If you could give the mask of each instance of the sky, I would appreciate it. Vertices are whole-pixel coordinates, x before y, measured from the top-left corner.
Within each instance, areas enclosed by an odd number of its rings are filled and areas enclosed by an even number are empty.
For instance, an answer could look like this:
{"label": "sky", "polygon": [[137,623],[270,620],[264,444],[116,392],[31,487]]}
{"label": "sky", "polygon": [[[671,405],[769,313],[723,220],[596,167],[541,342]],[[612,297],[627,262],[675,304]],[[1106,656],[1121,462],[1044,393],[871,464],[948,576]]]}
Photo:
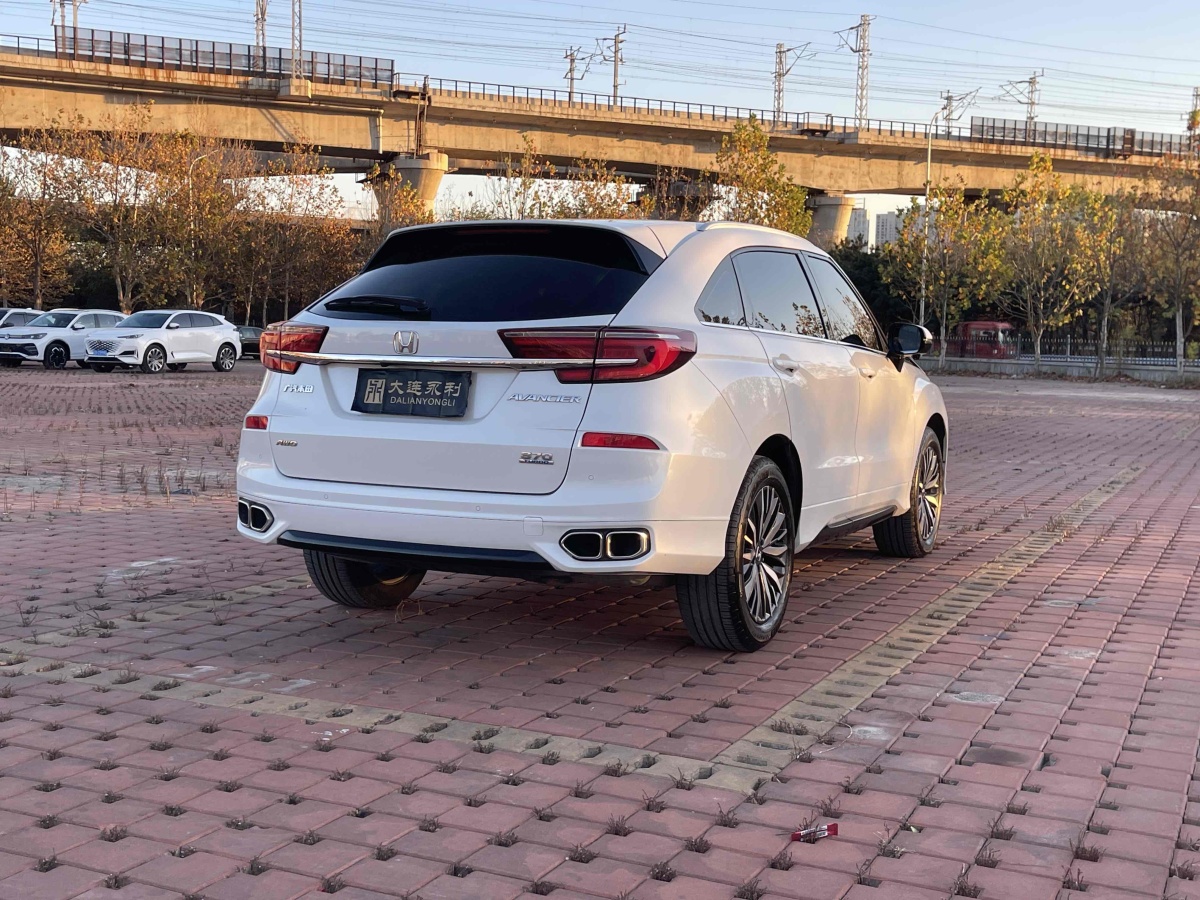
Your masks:
{"label": "sky", "polygon": [[[853,117],[857,57],[843,45],[836,32],[858,24],[861,13],[870,14],[870,117],[926,123],[941,105],[942,92],[975,96],[960,125],[974,115],[1024,119],[1027,108],[1011,96],[1027,88],[1003,85],[1039,75],[1038,121],[1126,127],[1181,133],[1200,77],[1200,6],[1196,2],[1017,0],[899,0],[847,3],[835,0],[598,0],[587,3],[559,0],[304,0],[305,49],[393,58],[397,72],[507,84],[564,88],[567,49],[580,48],[581,90],[607,94],[612,88],[611,35],[624,25],[622,96],[723,104],[771,110],[776,42],[799,49],[786,83],[785,109]],[[254,40],[254,0],[86,0],[79,13],[81,27],[241,42]],[[0,32],[51,38],[49,0],[0,0]],[[268,43],[290,45],[290,0],[269,0]]]}

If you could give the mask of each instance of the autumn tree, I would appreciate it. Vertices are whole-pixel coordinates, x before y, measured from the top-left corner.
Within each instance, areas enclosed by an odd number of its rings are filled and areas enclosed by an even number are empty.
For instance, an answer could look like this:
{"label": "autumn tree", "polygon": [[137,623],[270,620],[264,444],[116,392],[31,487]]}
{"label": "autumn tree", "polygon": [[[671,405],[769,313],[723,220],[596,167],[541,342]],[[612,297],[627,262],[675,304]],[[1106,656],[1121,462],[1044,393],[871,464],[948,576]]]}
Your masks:
{"label": "autumn tree", "polygon": [[162,187],[159,173],[170,169],[187,148],[177,136],[156,134],[150,130],[151,104],[133,106],[103,122],[101,131],[80,132],[78,139],[75,196],[83,224],[97,237],[102,254],[114,282],[121,311],[128,313],[141,305],[163,305],[171,261],[164,247],[163,234],[169,230],[167,221],[172,214],[170,192]]}
{"label": "autumn tree", "polygon": [[1150,171],[1138,202],[1140,206],[1153,211],[1146,218],[1149,250],[1148,256],[1151,292],[1172,314],[1174,321],[1177,370],[1182,375],[1187,339],[1196,321],[1198,296],[1200,292],[1200,160],[1194,157],[1167,157]]}
{"label": "autumn tree", "polygon": [[1113,314],[1147,293],[1149,282],[1149,269],[1146,215],[1137,208],[1137,198],[1133,194],[1123,193],[1105,199],[1096,216],[1083,224],[1091,232],[1088,236],[1099,275],[1099,287],[1092,301],[1096,313],[1098,330],[1097,377],[1103,378],[1106,372],[1110,325]]}
{"label": "autumn tree", "polygon": [[1002,236],[1005,263],[1009,270],[1009,284],[999,297],[1002,308],[1023,320],[1034,342],[1035,371],[1040,372],[1042,339],[1047,328],[1061,327],[1075,318],[1100,287],[1101,272],[1097,262],[1097,247],[1105,238],[1096,221],[1104,217],[1104,200],[1100,195],[1075,186],[1065,185],[1052,168],[1050,157],[1036,153],[1027,171],[1020,174],[1012,187],[1003,193],[1004,204],[1011,212]]}
{"label": "autumn tree", "polygon": [[806,206],[807,192],[795,183],[769,145],[769,136],[756,118],[752,117],[747,121],[738,121],[731,134],[723,137],[716,161],[717,184],[722,188],[718,207],[721,217],[735,221],[768,226],[803,236],[807,234],[812,224],[812,213]]}
{"label": "autumn tree", "polygon": [[988,206],[985,198],[979,202],[968,201],[962,186],[939,185],[931,189],[927,223],[925,210],[915,198],[905,216],[897,240],[886,246],[883,252],[883,277],[908,303],[916,320],[922,307],[937,318],[941,344],[941,362],[945,359],[948,334],[970,306],[994,298],[1006,280],[1007,274],[1001,246],[1002,214]]}
{"label": "autumn tree", "polygon": [[66,233],[70,187],[70,161],[64,154],[66,136],[58,130],[39,130],[21,133],[11,146],[0,150],[0,214],[3,218],[2,235],[8,245],[1,253],[7,273],[3,278],[7,294],[40,310],[66,293],[68,286],[66,271],[69,246]]}
{"label": "autumn tree", "polygon": [[255,162],[250,152],[242,146],[192,135],[180,135],[170,141],[180,152],[164,161],[156,173],[155,196],[161,207],[157,220],[160,225],[158,240],[162,263],[160,274],[165,294],[178,293],[186,306],[201,309],[209,299],[216,299],[229,278],[245,217],[240,209],[246,197],[246,182],[254,174]]}

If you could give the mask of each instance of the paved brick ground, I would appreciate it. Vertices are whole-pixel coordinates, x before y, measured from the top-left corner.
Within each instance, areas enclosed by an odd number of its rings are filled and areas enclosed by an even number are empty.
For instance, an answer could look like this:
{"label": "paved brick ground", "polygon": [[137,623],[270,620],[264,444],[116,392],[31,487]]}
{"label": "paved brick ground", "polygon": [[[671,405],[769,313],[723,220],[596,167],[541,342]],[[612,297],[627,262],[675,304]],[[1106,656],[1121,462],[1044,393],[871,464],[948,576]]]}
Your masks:
{"label": "paved brick ground", "polygon": [[[765,652],[730,657],[688,645],[669,592],[547,587],[506,580],[435,575],[395,613],[354,614],[325,604],[308,585],[296,552],[255,546],[231,533],[237,426],[258,385],[253,365],[225,377],[205,369],[161,377],[25,369],[0,375],[0,726],[0,898],[276,898],[309,896],[459,898],[832,898],[1200,898],[1200,782],[1193,788],[1200,730],[1200,393],[974,379],[945,380],[952,421],[950,497],[939,551],[919,563],[880,559],[861,535],[801,555],[786,627]],[[838,821],[841,835],[812,845],[787,842],[800,823]]]}

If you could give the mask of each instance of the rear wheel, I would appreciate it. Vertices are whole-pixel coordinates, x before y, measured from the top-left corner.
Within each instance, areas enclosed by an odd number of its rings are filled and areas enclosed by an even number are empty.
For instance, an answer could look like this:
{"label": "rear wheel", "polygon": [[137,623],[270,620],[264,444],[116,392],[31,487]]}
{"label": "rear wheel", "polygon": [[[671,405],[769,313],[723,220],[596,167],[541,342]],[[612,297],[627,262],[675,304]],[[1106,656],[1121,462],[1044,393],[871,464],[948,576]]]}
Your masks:
{"label": "rear wheel", "polygon": [[780,628],[787,606],[795,544],[795,524],[791,495],[782,472],[773,460],[756,456],[747,473],[732,511],[726,539],[726,557],[712,574],[705,576],[681,576],[675,585],[681,616],[691,638],[702,646],[722,650],[749,652],[762,648]]}
{"label": "rear wheel", "polygon": [[232,371],[236,363],[237,355],[236,349],[232,345],[226,344],[221,346],[218,351],[216,359],[212,363],[214,369],[221,372],[227,372]]}
{"label": "rear wheel", "polygon": [[414,592],[425,576],[426,571],[346,559],[322,551],[304,550],[304,556],[307,569],[315,587],[327,598],[345,607],[372,609],[394,608]]}
{"label": "rear wheel", "polygon": [[188,363],[173,363],[175,364],[168,363],[166,367],[169,371],[174,372],[182,371],[186,369]]}
{"label": "rear wheel", "polygon": [[110,363],[94,363],[90,367],[94,372],[105,374],[110,373],[115,370],[115,365]]}
{"label": "rear wheel", "polygon": [[167,364],[165,351],[160,345],[151,345],[145,352],[140,368],[144,373],[151,374],[161,374]]}
{"label": "rear wheel", "polygon": [[925,556],[933,550],[936,542],[944,493],[944,454],[940,439],[932,429],[926,428],[921,442],[911,486],[910,507],[907,512],[890,518],[874,526],[874,536],[879,551],[886,556],[915,558]]}
{"label": "rear wheel", "polygon": [[48,346],[45,352],[43,360],[43,364],[46,369],[62,369],[66,367],[67,363],[70,359],[70,351],[66,344],[56,341]]}

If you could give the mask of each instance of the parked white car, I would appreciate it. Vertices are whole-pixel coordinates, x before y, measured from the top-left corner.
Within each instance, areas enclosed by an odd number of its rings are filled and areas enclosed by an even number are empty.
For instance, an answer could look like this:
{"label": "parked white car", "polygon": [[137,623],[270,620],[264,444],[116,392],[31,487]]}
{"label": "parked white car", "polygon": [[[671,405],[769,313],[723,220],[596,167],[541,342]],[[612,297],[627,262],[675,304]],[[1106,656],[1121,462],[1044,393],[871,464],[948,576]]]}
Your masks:
{"label": "parked white car", "polygon": [[86,339],[98,329],[117,325],[125,318],[120,313],[104,310],[59,309],[49,312],[41,313],[21,327],[7,328],[0,332],[0,363],[7,367],[19,366],[23,361],[41,361],[47,369],[62,369],[73,359],[80,367],[85,367]]}
{"label": "parked white car", "polygon": [[871,526],[885,555],[922,557],[935,547],[943,496],[948,417],[939,391],[914,360],[930,348],[930,333],[918,325],[894,325],[886,339],[858,294],[830,257],[807,241],[772,229],[728,223],[636,222],[492,222],[415,227],[394,232],[357,276],[260,339],[267,378],[243,426],[238,472],[240,534],[303,549],[311,580],[326,597],[348,607],[394,607],[418,586],[427,569],[548,579],[616,579],[637,584],[674,580],[682,618],[694,641],[709,647],[749,652],[766,644],[785,620],[794,552],[814,542]]}
{"label": "parked white car", "polygon": [[34,310],[26,308],[18,308],[0,307],[0,329],[17,327],[25,325],[41,314],[41,310]]}
{"label": "parked white car", "polygon": [[96,372],[107,373],[118,367],[139,367],[144,373],[157,374],[164,370],[181,371],[191,362],[208,362],[218,371],[227,372],[233,369],[241,353],[241,340],[236,327],[218,314],[180,310],[146,310],[135,313],[114,328],[93,333],[87,341],[87,362]]}

